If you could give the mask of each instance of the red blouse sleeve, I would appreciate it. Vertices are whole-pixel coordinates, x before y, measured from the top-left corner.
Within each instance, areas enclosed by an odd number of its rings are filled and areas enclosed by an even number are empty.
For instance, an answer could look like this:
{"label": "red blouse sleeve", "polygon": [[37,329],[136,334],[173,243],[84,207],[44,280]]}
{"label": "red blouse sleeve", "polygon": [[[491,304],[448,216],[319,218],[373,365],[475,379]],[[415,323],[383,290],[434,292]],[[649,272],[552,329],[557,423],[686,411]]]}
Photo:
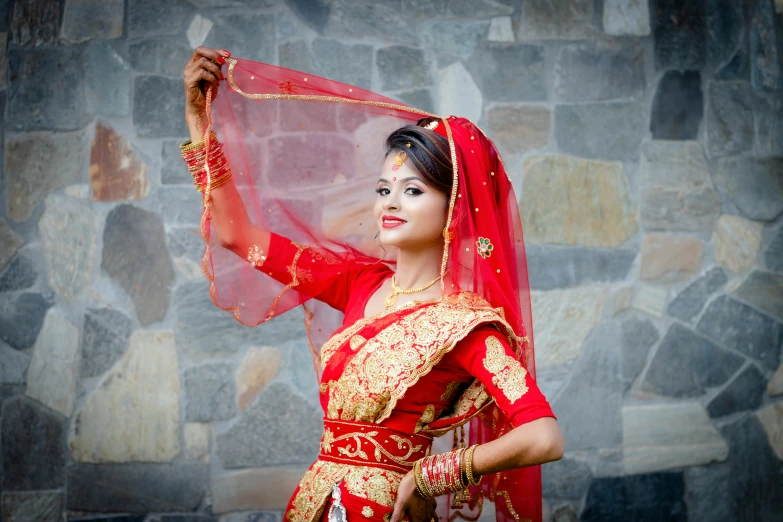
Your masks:
{"label": "red blouse sleeve", "polygon": [[330,251],[297,244],[278,234],[270,233],[269,253],[256,268],[286,286],[287,290],[294,290],[303,295],[300,301],[304,302],[308,298],[314,298],[324,302],[343,313],[347,305],[351,287],[355,284],[364,269],[370,266],[337,256]]}
{"label": "red blouse sleeve", "polygon": [[487,326],[476,329],[456,345],[453,351],[454,361],[481,382],[514,427],[518,426],[539,418],[546,417],[556,418],[547,400],[539,389],[534,379],[516,358],[507,339],[493,327]]}

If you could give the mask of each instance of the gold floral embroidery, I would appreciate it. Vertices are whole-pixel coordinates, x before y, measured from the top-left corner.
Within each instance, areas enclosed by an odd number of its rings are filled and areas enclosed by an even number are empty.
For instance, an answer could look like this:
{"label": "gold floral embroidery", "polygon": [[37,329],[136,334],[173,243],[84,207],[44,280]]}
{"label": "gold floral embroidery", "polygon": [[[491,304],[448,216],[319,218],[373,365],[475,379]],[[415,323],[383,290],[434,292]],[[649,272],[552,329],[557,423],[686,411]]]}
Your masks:
{"label": "gold floral embroidery", "polygon": [[366,517],[367,518],[372,518],[374,515],[374,510],[369,506],[364,506],[362,509],[362,515]]}
{"label": "gold floral embroidery", "polygon": [[419,433],[423,429],[430,423],[435,419],[435,409],[434,405],[430,404],[425,409],[421,417],[417,422],[416,426],[414,429],[414,433]]}
{"label": "gold floral embroidery", "polygon": [[258,268],[262,266],[266,258],[263,252],[257,244],[253,244],[248,250],[247,260],[253,268]]}
{"label": "gold floral embroidery", "polygon": [[326,429],[322,437],[321,446],[322,451],[327,453],[331,451],[331,444],[335,441],[335,437],[333,433],[330,429]]}
{"label": "gold floral embroidery", "polygon": [[493,336],[486,337],[485,345],[487,350],[485,358],[483,360],[484,367],[493,374],[492,383],[502,391],[512,404],[524,395],[528,390],[526,383],[527,372],[516,359],[506,354],[503,346],[497,338]]}
{"label": "gold floral embroidery", "polygon": [[359,335],[355,335],[351,337],[349,342],[351,349],[355,351],[358,348],[364,343],[366,342],[366,339]]}
{"label": "gold floral embroidery", "polygon": [[462,383],[458,381],[452,381],[447,385],[446,389],[439,399],[443,402],[448,402],[452,397]]}
{"label": "gold floral embroidery", "polygon": [[363,466],[352,466],[344,479],[344,483],[348,492],[357,497],[375,502],[389,508],[393,508],[400,482],[404,474],[396,472],[377,468]]}
{"label": "gold floral embroidery", "polygon": [[294,94],[299,92],[299,86],[295,84],[289,80],[285,81],[279,81],[277,85],[278,85],[278,89],[281,93],[289,95]]}
{"label": "gold floral embroidery", "polygon": [[347,365],[331,391],[327,411],[328,418],[369,422],[381,422],[390,415],[397,401],[422,376],[428,373],[454,345],[482,323],[498,323],[513,337],[513,331],[487,302],[475,294],[464,293],[444,299],[431,306],[416,310],[382,330],[360,348]]}
{"label": "gold floral embroidery", "polygon": [[297,276],[298,272],[297,265],[299,259],[303,251],[307,247],[291,242],[291,244],[297,247],[297,251],[294,256],[291,265],[287,266],[287,270],[292,277],[292,281],[288,285],[287,284],[274,300],[268,313],[267,318],[271,318],[274,314],[278,303],[283,294],[288,290],[298,285],[299,283]]}
{"label": "gold floral embroidery", "polygon": [[290,522],[311,522],[319,518],[325,506],[328,497],[331,493],[333,485],[339,482],[350,470],[350,466],[320,460],[315,462],[300,480],[298,492],[293,500],[291,509],[286,514],[286,519]]}

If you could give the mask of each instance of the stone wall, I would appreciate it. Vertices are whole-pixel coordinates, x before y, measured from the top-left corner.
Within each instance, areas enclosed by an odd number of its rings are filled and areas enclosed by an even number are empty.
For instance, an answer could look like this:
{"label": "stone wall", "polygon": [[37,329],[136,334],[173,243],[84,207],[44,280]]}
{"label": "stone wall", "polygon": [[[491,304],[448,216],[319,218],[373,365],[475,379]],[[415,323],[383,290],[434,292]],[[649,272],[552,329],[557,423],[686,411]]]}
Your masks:
{"label": "stone wall", "polygon": [[177,145],[185,136],[181,72],[194,46],[224,47],[239,56],[314,72],[386,94],[425,110],[471,117],[497,141],[518,192],[529,248],[539,380],[566,434],[566,457],[543,467],[546,519],[555,521],[770,520],[783,511],[783,95],[781,1],[777,0],[435,0],[164,0],[4,0],[0,2],[0,101],[4,150],[0,188],[0,363],[2,516],[5,521],[106,520],[180,522],[223,520],[276,522],[299,476],[317,453],[321,413],[299,311],[247,330],[211,305],[200,270],[199,199],[179,158]]}

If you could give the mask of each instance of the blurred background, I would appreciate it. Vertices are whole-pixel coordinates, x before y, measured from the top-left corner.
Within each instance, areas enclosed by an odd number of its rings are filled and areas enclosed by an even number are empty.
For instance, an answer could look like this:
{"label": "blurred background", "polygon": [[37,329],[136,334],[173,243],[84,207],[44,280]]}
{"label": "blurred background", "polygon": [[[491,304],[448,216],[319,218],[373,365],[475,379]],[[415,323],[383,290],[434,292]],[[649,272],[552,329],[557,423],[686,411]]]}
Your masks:
{"label": "blurred background", "polygon": [[428,111],[470,117],[499,144],[519,198],[528,246],[539,381],[567,437],[565,458],[543,466],[545,521],[779,521],[783,515],[783,260],[783,3],[779,0],[405,0],[1,0],[0,5],[0,99],[4,160],[0,164],[0,361],[2,521],[10,522],[78,520],[137,522],[280,522],[283,508],[303,471],[316,457],[322,424],[316,384],[299,309],[248,330],[212,305],[200,269],[199,198],[177,149],[187,137],[181,72],[196,45],[226,48],[238,57],[273,63],[367,88]]}

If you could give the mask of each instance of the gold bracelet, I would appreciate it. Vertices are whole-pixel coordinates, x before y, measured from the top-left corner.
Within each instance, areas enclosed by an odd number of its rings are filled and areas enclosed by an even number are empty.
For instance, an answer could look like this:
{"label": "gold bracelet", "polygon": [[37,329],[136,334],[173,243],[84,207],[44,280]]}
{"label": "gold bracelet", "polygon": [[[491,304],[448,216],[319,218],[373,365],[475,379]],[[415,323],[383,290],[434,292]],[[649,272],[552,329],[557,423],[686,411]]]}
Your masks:
{"label": "gold bracelet", "polygon": [[477,480],[475,478],[473,474],[473,455],[478,444],[474,444],[476,445],[471,446],[467,451],[466,476],[470,485],[479,485],[483,476],[479,476]]}
{"label": "gold bracelet", "polygon": [[[190,152],[204,147],[205,143],[204,138],[196,142],[188,140],[180,144],[180,148],[183,153]],[[210,141],[215,140],[217,136],[216,132],[214,130],[210,132]]]}
{"label": "gold bracelet", "polygon": [[432,498],[432,496],[428,490],[427,491],[426,485],[422,476],[421,464],[421,460],[419,460],[414,463],[413,473],[417,491],[424,498]]}

